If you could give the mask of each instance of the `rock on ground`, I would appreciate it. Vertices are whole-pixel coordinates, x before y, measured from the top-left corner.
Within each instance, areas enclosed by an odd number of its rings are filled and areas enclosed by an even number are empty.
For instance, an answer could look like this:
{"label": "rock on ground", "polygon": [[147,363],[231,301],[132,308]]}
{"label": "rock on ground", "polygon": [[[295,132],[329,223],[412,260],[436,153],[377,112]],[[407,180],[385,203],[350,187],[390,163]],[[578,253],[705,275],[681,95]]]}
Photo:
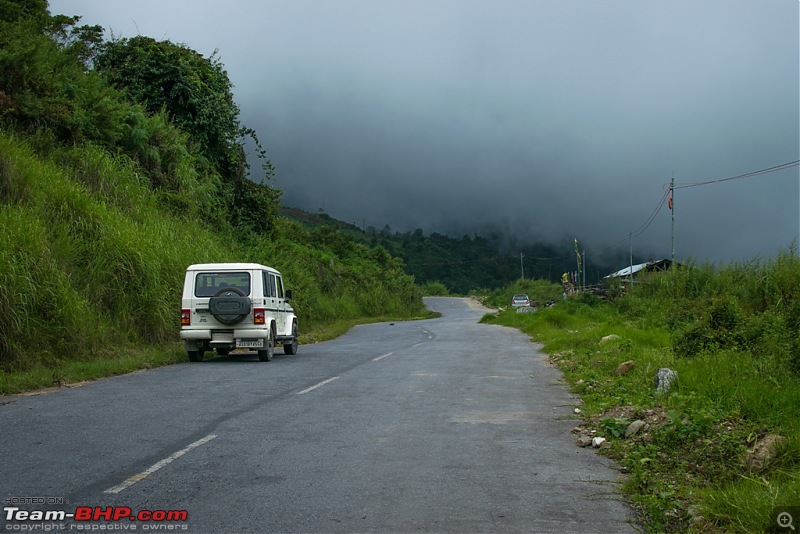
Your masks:
{"label": "rock on ground", "polygon": [[787,438],[779,435],[772,434],[768,434],[759,441],[751,452],[747,456],[746,461],[747,465],[751,472],[760,472],[765,470],[774,460],[777,456],[779,450],[787,444]]}
{"label": "rock on ground", "polygon": [[655,379],[656,392],[660,394],[667,394],[677,382],[678,378],[678,375],[676,371],[666,368],[660,368],[657,372]]}

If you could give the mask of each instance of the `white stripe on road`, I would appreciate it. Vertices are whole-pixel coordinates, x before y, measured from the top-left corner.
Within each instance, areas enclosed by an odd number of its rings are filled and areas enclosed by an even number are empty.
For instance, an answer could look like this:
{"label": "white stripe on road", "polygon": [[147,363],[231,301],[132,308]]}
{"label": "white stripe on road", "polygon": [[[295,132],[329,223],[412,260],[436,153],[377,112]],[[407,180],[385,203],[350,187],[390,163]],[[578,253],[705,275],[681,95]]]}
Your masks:
{"label": "white stripe on road", "polygon": [[323,381],[315,385],[301,391],[296,394],[301,395],[307,393],[325,385],[339,378],[338,375],[337,377],[333,377]]}
{"label": "white stripe on road", "polygon": [[376,362],[393,354],[393,352],[391,352],[378,357],[377,357],[372,360],[374,362]]}
{"label": "white stripe on road", "polygon": [[104,491],[104,493],[119,493],[157,471],[188,452],[208,442],[218,436],[211,434],[193,443],[158,462],[143,472],[135,475],[129,478],[120,484]]}

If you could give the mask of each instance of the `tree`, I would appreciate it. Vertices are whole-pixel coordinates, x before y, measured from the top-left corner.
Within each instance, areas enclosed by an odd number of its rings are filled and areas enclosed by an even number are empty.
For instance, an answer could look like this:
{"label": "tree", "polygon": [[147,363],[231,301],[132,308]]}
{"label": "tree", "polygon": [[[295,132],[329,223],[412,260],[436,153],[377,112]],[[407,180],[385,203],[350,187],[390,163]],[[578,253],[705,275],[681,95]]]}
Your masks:
{"label": "tree", "polygon": [[[270,234],[274,229],[281,193],[264,183],[274,172],[253,130],[239,125],[239,110],[233,100],[230,82],[218,58],[206,59],[186,47],[142,37],[104,43],[102,26],[79,26],[80,17],[50,16],[44,0],[0,0],[0,126],[24,133],[34,133],[41,151],[61,143],[72,144],[90,142],[128,156],[149,180],[168,208],[178,213],[203,212],[204,218],[245,233]],[[249,180],[245,140],[253,139],[265,174],[258,183]]]}
{"label": "tree", "polygon": [[49,16],[48,5],[47,0],[0,0],[0,22],[7,23],[14,23],[24,19],[32,19],[37,20],[43,24]]}
{"label": "tree", "polygon": [[132,99],[143,104],[153,114],[165,109],[170,120],[188,134],[199,147],[199,151],[217,170],[224,179],[236,182],[246,176],[249,168],[243,148],[245,139],[250,138],[255,142],[258,157],[262,160],[263,178],[270,179],[273,173],[272,165],[266,158],[255,132],[239,123],[239,109],[233,98],[231,82],[216,52],[206,59],[191,48],[166,41],[157,41],[145,35],[109,41],[103,45],[94,60],[94,66],[113,86],[126,90]]}
{"label": "tree", "polygon": [[[226,190],[227,208],[234,225],[244,232],[267,233],[273,229],[279,203],[280,192],[266,185],[265,181],[273,177],[274,169],[258,139],[255,131],[240,124],[238,107],[233,98],[232,85],[216,52],[207,58],[185,46],[141,36],[128,39],[113,40],[102,45],[94,58],[94,68],[114,86],[127,92],[130,98],[146,107],[151,114],[166,112],[171,122],[188,134],[200,158],[208,163],[222,179]],[[264,174],[258,182],[248,181],[249,167],[244,147],[247,138],[253,141]]]}
{"label": "tree", "polygon": [[94,50],[101,40],[102,30],[99,26],[76,26],[81,17],[49,16],[46,0],[23,0],[14,2],[0,0],[0,122],[23,131],[47,129],[57,139],[70,142],[92,139],[110,145],[119,137],[119,103],[97,76],[87,76],[86,71]]}

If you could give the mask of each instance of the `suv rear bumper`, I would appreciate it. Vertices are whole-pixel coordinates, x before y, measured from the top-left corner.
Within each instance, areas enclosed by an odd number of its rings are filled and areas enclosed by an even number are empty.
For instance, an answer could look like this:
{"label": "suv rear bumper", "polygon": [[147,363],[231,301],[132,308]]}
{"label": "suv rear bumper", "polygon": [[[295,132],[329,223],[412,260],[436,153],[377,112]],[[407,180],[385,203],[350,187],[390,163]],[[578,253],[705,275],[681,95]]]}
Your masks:
{"label": "suv rear bumper", "polygon": [[180,331],[180,337],[184,340],[195,340],[212,342],[219,338],[221,342],[227,337],[226,343],[236,339],[266,339],[270,337],[270,331],[268,328],[260,329],[250,329],[234,329],[223,333],[215,331],[216,335],[212,336],[212,330],[208,329],[188,329]]}

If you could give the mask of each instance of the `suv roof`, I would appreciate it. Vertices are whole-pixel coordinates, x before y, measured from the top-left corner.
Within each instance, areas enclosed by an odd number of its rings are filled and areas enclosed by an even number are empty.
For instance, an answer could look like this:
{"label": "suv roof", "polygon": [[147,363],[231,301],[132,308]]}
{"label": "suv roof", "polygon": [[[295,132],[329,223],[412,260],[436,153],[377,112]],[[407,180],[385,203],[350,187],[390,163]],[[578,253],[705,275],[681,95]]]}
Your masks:
{"label": "suv roof", "polygon": [[206,263],[202,264],[194,264],[189,266],[186,270],[218,270],[223,269],[238,270],[261,269],[265,269],[277,272],[275,269],[256,263]]}

